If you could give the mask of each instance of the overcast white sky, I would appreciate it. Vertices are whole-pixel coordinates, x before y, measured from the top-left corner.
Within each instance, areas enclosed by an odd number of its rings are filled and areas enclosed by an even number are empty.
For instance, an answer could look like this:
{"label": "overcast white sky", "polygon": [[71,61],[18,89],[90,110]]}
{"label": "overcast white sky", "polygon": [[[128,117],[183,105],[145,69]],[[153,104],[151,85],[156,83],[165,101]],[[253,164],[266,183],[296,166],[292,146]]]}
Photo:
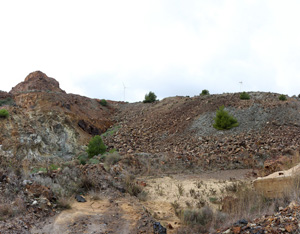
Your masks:
{"label": "overcast white sky", "polygon": [[143,100],[145,94],[151,91],[155,92],[159,99],[175,95],[191,96],[198,95],[202,89],[208,89],[211,93],[240,92],[239,81],[243,82],[242,91],[268,91],[292,95],[300,93],[300,0],[226,0],[125,0],[94,0],[64,0],[54,1],[28,0],[12,1],[0,1],[0,90],[8,91],[26,77],[31,71],[40,70],[59,81],[62,89],[69,93],[74,93],[94,98],[102,98],[114,100],[124,100],[123,82],[126,87],[125,99],[130,102]]}

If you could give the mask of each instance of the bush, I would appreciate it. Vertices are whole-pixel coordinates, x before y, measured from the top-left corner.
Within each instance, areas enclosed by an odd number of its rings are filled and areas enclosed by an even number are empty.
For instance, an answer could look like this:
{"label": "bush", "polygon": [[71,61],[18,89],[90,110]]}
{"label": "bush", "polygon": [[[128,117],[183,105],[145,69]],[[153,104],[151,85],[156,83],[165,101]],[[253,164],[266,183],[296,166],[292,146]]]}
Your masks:
{"label": "bush", "polygon": [[200,95],[202,96],[207,95],[209,95],[210,94],[208,90],[204,89],[204,91],[203,89]]}
{"label": "bush", "polygon": [[89,159],[96,155],[103,154],[105,153],[107,148],[103,142],[101,136],[97,135],[98,136],[94,136],[90,141],[88,145],[87,151]]}
{"label": "bush", "polygon": [[213,125],[213,127],[219,130],[226,130],[230,129],[239,125],[236,119],[232,116],[228,114],[228,112],[224,110],[224,106],[222,106],[218,109],[220,110],[217,110],[216,117],[214,118],[215,122]]}
{"label": "bush", "polygon": [[111,166],[115,164],[120,160],[120,156],[118,152],[114,151],[116,152],[106,154],[105,156],[106,156],[104,160],[105,168],[108,170]]}
{"label": "bush", "polygon": [[63,197],[59,197],[57,201],[57,207],[63,210],[70,209],[71,209],[71,199],[65,196],[61,196]]}
{"label": "bush", "polygon": [[104,99],[103,98],[100,102],[101,105],[103,106],[107,106],[107,101]]}
{"label": "bush", "polygon": [[1,109],[0,112],[0,117],[3,118],[7,118],[9,116],[9,112],[5,109]]}
{"label": "bush", "polygon": [[245,100],[249,100],[250,98],[249,94],[245,92],[244,92],[240,94],[240,99]]}
{"label": "bush", "polygon": [[210,224],[211,223],[212,223],[214,216],[213,212],[208,206],[202,207],[204,208],[193,210],[187,209],[183,211],[183,220],[185,224],[200,225],[205,226]]}
{"label": "bush", "polygon": [[134,176],[130,175],[127,175],[125,178],[124,185],[126,192],[133,196],[137,196],[136,197],[141,193],[142,193],[143,189],[141,186],[136,183]]}
{"label": "bush", "polygon": [[145,100],[142,102],[147,103],[151,103],[155,102],[157,97],[154,92],[152,92],[150,91],[149,93],[145,95]]}
{"label": "bush", "polygon": [[114,135],[120,128],[120,127],[121,126],[117,125],[112,127],[108,129],[107,130],[107,131],[102,134],[101,133],[101,137],[105,137]]}
{"label": "bush", "polygon": [[287,100],[286,95],[282,94],[279,96],[279,100],[284,101],[286,101]]}
{"label": "bush", "polygon": [[82,165],[86,165],[86,164],[88,160],[88,156],[86,155],[80,155],[78,158],[80,164]]}

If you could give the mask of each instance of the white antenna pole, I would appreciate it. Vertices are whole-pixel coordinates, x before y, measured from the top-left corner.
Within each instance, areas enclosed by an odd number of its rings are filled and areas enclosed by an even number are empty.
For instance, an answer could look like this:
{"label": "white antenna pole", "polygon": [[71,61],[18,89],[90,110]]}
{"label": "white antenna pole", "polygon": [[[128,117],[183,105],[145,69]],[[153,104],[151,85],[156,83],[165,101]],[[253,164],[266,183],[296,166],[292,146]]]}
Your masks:
{"label": "white antenna pole", "polygon": [[124,94],[124,103],[126,99],[125,100],[125,95],[126,87],[123,81]]}
{"label": "white antenna pole", "polygon": [[243,82],[242,81],[238,82],[240,83],[240,93],[242,89],[242,87]]}

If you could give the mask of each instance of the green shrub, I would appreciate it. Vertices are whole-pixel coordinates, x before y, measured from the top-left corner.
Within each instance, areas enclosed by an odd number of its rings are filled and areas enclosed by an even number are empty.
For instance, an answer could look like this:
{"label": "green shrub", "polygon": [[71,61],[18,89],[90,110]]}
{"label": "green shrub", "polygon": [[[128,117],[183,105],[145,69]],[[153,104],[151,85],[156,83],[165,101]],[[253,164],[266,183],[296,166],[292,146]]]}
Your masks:
{"label": "green shrub", "polygon": [[244,92],[240,94],[240,99],[245,100],[249,100],[250,99],[250,95],[248,93]]}
{"label": "green shrub", "polygon": [[230,129],[239,125],[237,121],[233,116],[229,115],[229,113],[228,112],[224,110],[224,106],[222,106],[218,109],[220,110],[217,110],[216,117],[214,118],[215,122],[213,125],[213,127],[219,130],[226,130]]}
{"label": "green shrub", "polygon": [[99,164],[100,162],[101,161],[95,158],[90,158],[92,159],[89,159],[88,163],[91,164]]}
{"label": "green shrub", "polygon": [[88,157],[85,155],[80,155],[78,158],[79,162],[81,165],[85,165],[87,163]]}
{"label": "green shrub", "polygon": [[45,172],[46,173],[47,172],[47,168],[41,167],[39,168],[34,168],[31,172],[32,174],[40,172]]}
{"label": "green shrub", "polygon": [[96,155],[103,154],[105,153],[107,148],[103,142],[101,136],[97,135],[98,136],[94,136],[90,141],[88,145],[87,151],[89,159]]}
{"label": "green shrub", "polygon": [[113,153],[117,151],[117,149],[113,148],[109,150],[109,153]]}
{"label": "green shrub", "polygon": [[103,98],[100,102],[101,105],[103,106],[107,106],[107,101],[104,99]]}
{"label": "green shrub", "polygon": [[60,167],[58,165],[52,164],[49,166],[49,170],[52,171],[54,171],[58,169]]}
{"label": "green shrub", "polygon": [[279,100],[284,101],[286,101],[287,100],[286,95],[282,94],[279,96]]}
{"label": "green shrub", "polygon": [[151,103],[155,102],[157,97],[154,92],[152,92],[150,91],[149,93],[145,95],[145,100],[142,102],[147,103]]}
{"label": "green shrub", "polygon": [[117,125],[112,127],[108,129],[107,130],[107,131],[102,134],[101,133],[101,137],[105,137],[114,135],[120,128],[120,127],[121,126]]}
{"label": "green shrub", "polygon": [[204,89],[204,91],[203,89],[200,95],[202,96],[207,95],[209,95],[210,94],[208,90]]}
{"label": "green shrub", "polygon": [[1,109],[0,112],[0,117],[3,118],[7,118],[9,116],[9,112],[5,109]]}

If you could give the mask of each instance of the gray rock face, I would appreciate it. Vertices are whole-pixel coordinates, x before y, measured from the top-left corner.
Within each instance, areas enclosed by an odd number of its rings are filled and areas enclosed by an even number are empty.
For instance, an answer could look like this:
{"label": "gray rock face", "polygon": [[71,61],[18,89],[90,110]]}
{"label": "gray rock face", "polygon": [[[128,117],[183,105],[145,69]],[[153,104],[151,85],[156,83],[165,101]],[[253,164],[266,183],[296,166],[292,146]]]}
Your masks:
{"label": "gray rock face", "polygon": [[22,115],[12,114],[10,121],[5,124],[0,126],[1,132],[5,132],[7,137],[5,137],[2,142],[2,150],[11,152],[11,153],[19,158],[37,159],[40,157],[49,156],[66,157],[74,155],[78,152],[83,150],[83,145],[79,142],[80,136],[76,129],[73,127],[71,122],[67,120],[67,117],[54,112],[50,112],[46,115],[35,112],[29,112]]}

